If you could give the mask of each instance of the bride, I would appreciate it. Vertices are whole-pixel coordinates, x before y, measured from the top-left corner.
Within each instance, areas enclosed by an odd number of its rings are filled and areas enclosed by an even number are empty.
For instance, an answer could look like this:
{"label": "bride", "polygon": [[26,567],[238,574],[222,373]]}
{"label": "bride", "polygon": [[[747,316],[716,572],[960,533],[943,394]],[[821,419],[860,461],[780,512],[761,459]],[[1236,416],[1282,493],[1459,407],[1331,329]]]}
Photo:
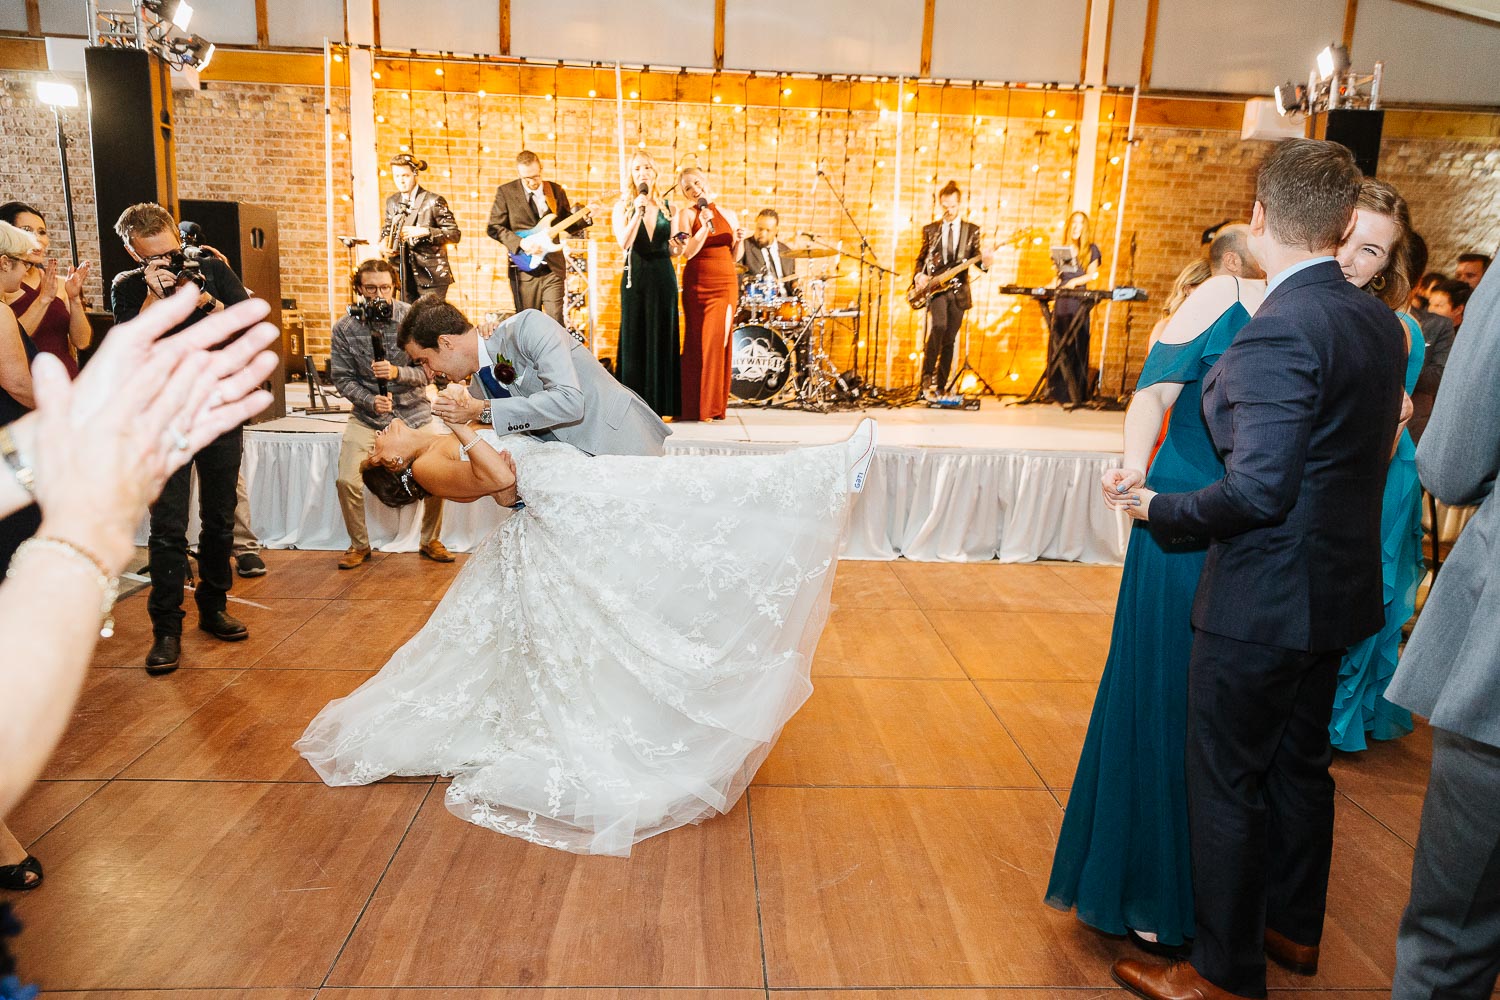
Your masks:
{"label": "bride", "polygon": [[499,439],[461,424],[439,439],[413,431],[398,419],[380,434],[363,476],[372,493],[392,507],[413,503],[431,493],[464,502],[490,497],[517,510],[475,550],[426,625],[372,679],[322,710],[295,746],[328,785],[362,785],[393,775],[450,775],[446,806],[461,819],[535,843],[584,854],[628,855],[636,841],[731,810],[789,719],[812,693],[808,669],[823,626],[852,493],[860,491],[875,449],[876,425],[866,418],[846,443],[757,456],[588,456],[568,445],[520,435]]}

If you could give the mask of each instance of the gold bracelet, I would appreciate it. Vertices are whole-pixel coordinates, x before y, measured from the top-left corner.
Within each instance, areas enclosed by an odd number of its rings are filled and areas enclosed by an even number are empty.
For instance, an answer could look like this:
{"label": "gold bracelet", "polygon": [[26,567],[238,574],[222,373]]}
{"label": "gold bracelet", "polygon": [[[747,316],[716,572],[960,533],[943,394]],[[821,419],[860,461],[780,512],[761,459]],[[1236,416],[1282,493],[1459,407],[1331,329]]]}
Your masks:
{"label": "gold bracelet", "polygon": [[8,425],[0,425],[0,456],[11,469],[17,481],[29,496],[35,496],[35,476],[33,470],[21,454]]}
{"label": "gold bracelet", "polygon": [[50,551],[64,554],[80,565],[85,565],[96,577],[101,590],[100,616],[101,620],[100,633],[101,638],[110,638],[114,633],[112,610],[119,594],[119,578],[109,573],[103,563],[95,556],[76,544],[62,539],[45,536],[35,536],[22,542],[13,555],[11,567],[7,571],[7,580],[16,574],[16,567],[26,554]]}

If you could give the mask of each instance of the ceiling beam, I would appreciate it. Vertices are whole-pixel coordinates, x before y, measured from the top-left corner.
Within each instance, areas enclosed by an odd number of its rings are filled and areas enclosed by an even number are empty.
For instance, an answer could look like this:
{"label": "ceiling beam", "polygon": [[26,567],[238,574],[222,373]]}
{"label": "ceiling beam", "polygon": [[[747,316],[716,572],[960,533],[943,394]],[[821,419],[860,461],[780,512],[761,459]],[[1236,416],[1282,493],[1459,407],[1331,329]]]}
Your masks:
{"label": "ceiling beam", "polygon": [[512,43],[511,36],[511,23],[512,7],[511,0],[499,0],[499,55],[510,55]]}
{"label": "ceiling beam", "polygon": [[27,22],[27,33],[31,36],[42,36],[42,26],[39,0],[26,0],[25,7]]}
{"label": "ceiling beam", "polygon": [[925,77],[929,76],[931,71],[932,52],[934,29],[936,0],[924,0],[923,28],[920,57],[920,76]]}
{"label": "ceiling beam", "polygon": [[269,34],[267,0],[255,0],[255,9],[257,48],[268,48],[270,43]]}
{"label": "ceiling beam", "polygon": [[1092,24],[1092,16],[1094,0],[1086,0],[1083,25],[1082,43],[1078,81],[1087,84],[1088,54]]}
{"label": "ceiling beam", "polygon": [[1346,6],[1342,37],[1342,44],[1347,49],[1352,48],[1359,0],[1346,0]]}
{"label": "ceiling beam", "polygon": [[1140,66],[1139,86],[1142,91],[1149,91],[1153,66],[1159,10],[1159,0],[1148,0],[1143,41],[1143,48]]}
{"label": "ceiling beam", "polygon": [[724,66],[725,42],[726,0],[715,0],[714,23],[714,37],[713,68],[717,71],[722,71]]}

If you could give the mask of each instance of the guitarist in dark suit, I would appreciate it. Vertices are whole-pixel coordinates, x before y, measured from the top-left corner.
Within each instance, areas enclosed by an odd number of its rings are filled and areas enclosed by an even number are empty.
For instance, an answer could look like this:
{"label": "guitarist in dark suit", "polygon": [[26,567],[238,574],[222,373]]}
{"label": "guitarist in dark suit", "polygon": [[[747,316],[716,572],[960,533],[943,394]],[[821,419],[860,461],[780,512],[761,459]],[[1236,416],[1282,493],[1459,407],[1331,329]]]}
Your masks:
{"label": "guitarist in dark suit", "polygon": [[[560,221],[572,215],[573,210],[565,190],[554,182],[544,180],[541,161],[535,153],[524,149],[516,158],[518,179],[498,186],[488,220],[487,234],[504,245],[508,253],[517,254],[541,248],[540,236],[524,240],[520,234],[535,227],[549,213]],[[563,311],[566,276],[564,254],[558,250],[546,254],[544,262],[534,272],[526,272],[510,259],[508,270],[516,310],[537,309],[566,327]],[[592,224],[586,216],[564,230],[569,235],[577,235]]]}
{"label": "guitarist in dark suit", "polygon": [[[938,198],[943,217],[924,227],[921,247],[916,259],[913,287],[924,292],[935,276],[971,258],[984,271],[992,261],[992,250],[981,247],[979,226],[960,219],[962,193],[951,179],[940,191]],[[972,304],[968,273],[965,268],[931,295],[927,303],[928,327],[924,350],[922,384],[924,391],[940,392],[947,386],[956,340],[966,312]]]}
{"label": "guitarist in dark suit", "polygon": [[421,188],[416,175],[427,168],[427,162],[402,153],[391,160],[390,170],[398,192],[386,198],[381,235],[382,253],[396,265],[401,276],[402,301],[411,302],[421,295],[431,293],[445,299],[454,278],[447,254],[447,245],[460,243],[462,233],[444,197]]}

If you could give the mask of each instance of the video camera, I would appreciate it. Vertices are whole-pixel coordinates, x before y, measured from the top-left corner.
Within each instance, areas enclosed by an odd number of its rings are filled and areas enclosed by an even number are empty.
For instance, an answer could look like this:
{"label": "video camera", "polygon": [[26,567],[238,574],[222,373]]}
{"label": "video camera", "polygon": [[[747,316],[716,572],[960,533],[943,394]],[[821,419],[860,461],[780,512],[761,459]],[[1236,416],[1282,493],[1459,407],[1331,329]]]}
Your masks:
{"label": "video camera", "polygon": [[361,297],[349,305],[346,313],[368,326],[380,323],[389,322],[393,316],[393,307],[391,301],[381,298],[368,299]]}

